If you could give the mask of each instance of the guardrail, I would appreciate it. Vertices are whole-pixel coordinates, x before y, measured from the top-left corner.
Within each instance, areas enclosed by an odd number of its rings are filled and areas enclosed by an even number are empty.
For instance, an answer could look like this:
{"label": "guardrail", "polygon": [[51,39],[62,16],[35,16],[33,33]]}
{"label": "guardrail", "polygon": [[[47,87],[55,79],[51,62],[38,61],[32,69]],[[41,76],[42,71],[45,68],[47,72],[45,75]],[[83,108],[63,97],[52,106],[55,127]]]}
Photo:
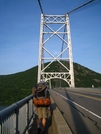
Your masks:
{"label": "guardrail", "polygon": [[28,129],[34,114],[34,110],[32,101],[33,97],[32,93],[31,95],[15,103],[1,111],[0,112],[0,134],[28,134]]}

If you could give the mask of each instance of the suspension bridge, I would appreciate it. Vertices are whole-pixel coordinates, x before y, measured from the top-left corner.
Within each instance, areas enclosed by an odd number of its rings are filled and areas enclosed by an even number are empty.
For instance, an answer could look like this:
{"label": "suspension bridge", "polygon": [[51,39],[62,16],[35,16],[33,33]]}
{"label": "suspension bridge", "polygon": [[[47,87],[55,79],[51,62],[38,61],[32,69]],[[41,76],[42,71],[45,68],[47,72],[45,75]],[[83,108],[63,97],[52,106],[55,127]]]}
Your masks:
{"label": "suspension bridge", "polygon": [[[48,15],[44,14],[42,6],[40,0],[38,0],[41,12],[40,33],[39,53],[38,66],[38,82],[43,81],[48,81],[50,89],[49,90],[51,97],[52,106],[53,110],[53,114],[49,114],[47,121],[47,134],[73,134],[71,133],[78,134],[91,134],[89,133],[96,134],[101,134],[101,104],[100,106],[101,100],[101,91],[100,89],[80,88],[75,88],[74,71],[73,66],[72,49],[70,29],[69,16],[69,14],[95,1],[91,0],[72,10],[64,15]],[[33,95],[31,93],[31,95],[15,103],[1,111],[0,112],[0,134],[35,134],[37,133],[36,129],[37,127],[35,118],[34,107],[32,100],[33,99]],[[51,80],[54,79],[61,79],[65,81],[69,86],[69,88],[51,89]],[[58,38],[58,40],[62,42],[62,48],[60,42],[59,45],[58,45],[61,51],[57,54],[55,53],[54,55],[54,51],[50,51],[50,45],[56,45],[51,43],[51,39],[56,39],[54,38]],[[55,70],[55,73],[53,70],[49,69],[53,63],[54,61],[58,62],[59,67],[59,71]],[[64,62],[63,61],[69,62],[67,66]],[[45,65],[46,61],[48,61],[47,64],[46,63]]]}

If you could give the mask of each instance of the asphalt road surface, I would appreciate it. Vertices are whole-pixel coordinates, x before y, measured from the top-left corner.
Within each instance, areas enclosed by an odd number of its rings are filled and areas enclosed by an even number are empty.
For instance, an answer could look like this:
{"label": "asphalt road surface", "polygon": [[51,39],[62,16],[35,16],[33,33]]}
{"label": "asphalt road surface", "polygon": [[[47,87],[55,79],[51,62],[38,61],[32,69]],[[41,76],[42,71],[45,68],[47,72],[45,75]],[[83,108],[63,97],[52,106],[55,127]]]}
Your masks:
{"label": "asphalt road surface", "polygon": [[74,134],[101,134],[101,94],[99,93],[93,92],[95,93],[88,92],[72,91],[65,89],[56,89],[52,90],[51,88],[50,93],[57,105],[66,121],[70,128],[73,133]]}

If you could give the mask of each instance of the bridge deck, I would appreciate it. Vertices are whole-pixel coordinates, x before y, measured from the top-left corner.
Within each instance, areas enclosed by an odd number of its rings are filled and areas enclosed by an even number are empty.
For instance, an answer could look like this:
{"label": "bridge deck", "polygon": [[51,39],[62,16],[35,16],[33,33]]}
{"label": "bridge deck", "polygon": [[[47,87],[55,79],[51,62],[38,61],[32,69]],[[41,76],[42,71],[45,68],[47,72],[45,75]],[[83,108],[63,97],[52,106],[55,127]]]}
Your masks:
{"label": "bridge deck", "polygon": [[[52,130],[52,125],[51,127],[52,123],[51,125],[52,120],[52,116],[51,118],[50,113],[48,113],[47,123],[46,128],[46,133],[44,134],[52,134],[53,133]],[[29,132],[29,134],[37,134],[37,126],[36,117],[33,121],[32,127],[31,128]]]}

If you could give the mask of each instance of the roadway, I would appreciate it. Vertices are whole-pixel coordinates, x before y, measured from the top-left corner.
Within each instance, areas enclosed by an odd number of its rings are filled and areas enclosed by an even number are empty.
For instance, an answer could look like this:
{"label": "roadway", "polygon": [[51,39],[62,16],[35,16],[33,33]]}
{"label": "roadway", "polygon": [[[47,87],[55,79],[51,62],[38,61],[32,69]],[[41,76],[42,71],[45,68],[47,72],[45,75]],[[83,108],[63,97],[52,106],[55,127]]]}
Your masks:
{"label": "roadway", "polygon": [[66,121],[70,128],[73,133],[74,134],[101,134],[101,93],[97,93],[96,91],[92,92],[88,92],[88,90],[85,91],[87,92],[81,91],[81,92],[77,90],[59,89],[53,89],[55,90],[50,90],[50,93],[57,105]]}

